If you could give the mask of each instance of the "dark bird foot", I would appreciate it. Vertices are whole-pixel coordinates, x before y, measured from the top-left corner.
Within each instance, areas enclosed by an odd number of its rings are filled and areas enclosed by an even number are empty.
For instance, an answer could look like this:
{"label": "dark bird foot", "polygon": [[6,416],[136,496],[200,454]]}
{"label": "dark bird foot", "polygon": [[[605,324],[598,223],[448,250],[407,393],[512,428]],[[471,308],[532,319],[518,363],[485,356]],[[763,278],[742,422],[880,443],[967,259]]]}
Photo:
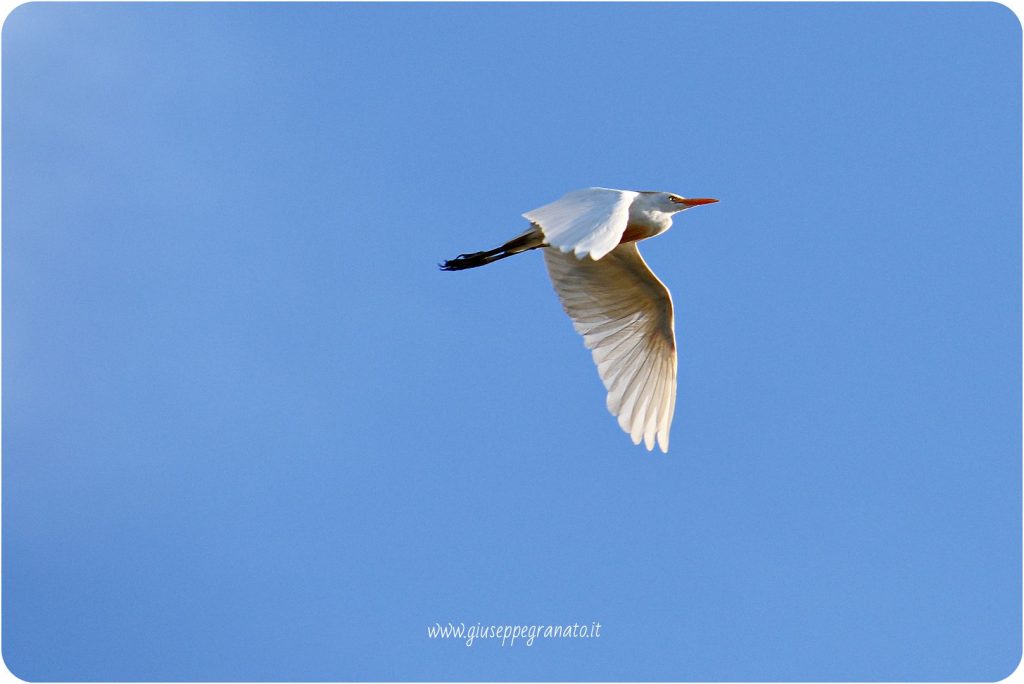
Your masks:
{"label": "dark bird foot", "polygon": [[440,269],[444,271],[457,271],[482,266],[494,260],[494,254],[487,252],[476,252],[478,253],[461,254],[454,259],[444,261],[443,263],[439,264]]}

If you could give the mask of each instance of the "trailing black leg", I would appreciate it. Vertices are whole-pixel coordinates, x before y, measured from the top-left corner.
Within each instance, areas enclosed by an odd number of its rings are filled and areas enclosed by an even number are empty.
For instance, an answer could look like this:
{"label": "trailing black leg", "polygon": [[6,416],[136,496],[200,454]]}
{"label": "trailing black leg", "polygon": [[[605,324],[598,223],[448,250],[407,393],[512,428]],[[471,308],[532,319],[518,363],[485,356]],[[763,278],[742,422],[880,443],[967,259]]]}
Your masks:
{"label": "trailing black leg", "polygon": [[529,231],[495,249],[473,253],[461,254],[457,257],[439,264],[441,269],[447,271],[455,271],[479,267],[516,254],[543,246],[543,236],[539,228],[535,227]]}

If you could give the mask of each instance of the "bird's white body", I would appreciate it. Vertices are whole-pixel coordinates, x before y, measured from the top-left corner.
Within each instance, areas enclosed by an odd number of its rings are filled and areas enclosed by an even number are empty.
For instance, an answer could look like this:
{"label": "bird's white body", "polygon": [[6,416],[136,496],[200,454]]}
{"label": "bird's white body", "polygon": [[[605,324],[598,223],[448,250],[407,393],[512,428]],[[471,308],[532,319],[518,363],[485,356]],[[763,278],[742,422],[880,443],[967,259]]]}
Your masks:
{"label": "bird's white body", "polygon": [[603,188],[589,188],[569,193],[556,201],[523,214],[533,224],[542,229],[548,245],[564,251],[572,251],[578,256],[587,255],[596,260],[603,257],[620,243],[628,227],[638,233],[630,241],[652,237],[671,228],[673,214],[685,208],[666,198],[674,196],[664,193],[628,191]]}
{"label": "bird's white body", "polygon": [[671,294],[642,259],[635,243],[669,230],[674,214],[691,207],[718,201],[711,199],[688,199],[669,193],[590,188],[569,193],[556,201],[523,214],[531,223],[531,230],[495,250],[464,255],[443,265],[446,270],[473,268],[526,250],[543,247],[547,269],[563,307],[592,355],[608,393],[606,406],[637,445],[642,440],[650,451],[656,442],[667,453],[676,393],[676,351]]}

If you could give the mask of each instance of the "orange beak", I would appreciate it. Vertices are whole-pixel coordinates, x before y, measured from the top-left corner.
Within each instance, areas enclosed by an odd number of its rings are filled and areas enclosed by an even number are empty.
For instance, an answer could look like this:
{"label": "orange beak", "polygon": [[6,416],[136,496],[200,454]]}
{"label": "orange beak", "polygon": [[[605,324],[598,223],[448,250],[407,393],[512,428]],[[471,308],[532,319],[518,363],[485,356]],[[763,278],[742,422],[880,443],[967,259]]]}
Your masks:
{"label": "orange beak", "polygon": [[710,198],[682,198],[682,204],[688,208],[696,206],[708,204],[715,203],[719,201],[718,199]]}

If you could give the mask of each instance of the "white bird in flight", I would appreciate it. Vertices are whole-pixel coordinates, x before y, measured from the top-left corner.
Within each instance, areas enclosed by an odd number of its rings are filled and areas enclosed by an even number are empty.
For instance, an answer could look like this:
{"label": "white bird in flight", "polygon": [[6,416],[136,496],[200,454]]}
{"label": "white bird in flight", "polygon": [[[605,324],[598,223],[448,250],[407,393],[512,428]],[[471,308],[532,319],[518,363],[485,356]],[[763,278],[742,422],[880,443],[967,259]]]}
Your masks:
{"label": "white bird in flight", "polygon": [[643,260],[635,242],[661,234],[671,228],[673,215],[692,207],[719,201],[711,198],[686,198],[671,193],[621,190],[595,187],[570,192],[557,201],[522,214],[532,225],[525,233],[492,250],[461,255],[440,265],[443,270],[452,271],[478,267],[526,251],[543,247],[548,272],[563,306],[591,353],[607,391],[607,407],[636,445],[642,440],[650,452],[656,442],[667,454],[670,428],[675,406],[677,362],[671,294]]}

